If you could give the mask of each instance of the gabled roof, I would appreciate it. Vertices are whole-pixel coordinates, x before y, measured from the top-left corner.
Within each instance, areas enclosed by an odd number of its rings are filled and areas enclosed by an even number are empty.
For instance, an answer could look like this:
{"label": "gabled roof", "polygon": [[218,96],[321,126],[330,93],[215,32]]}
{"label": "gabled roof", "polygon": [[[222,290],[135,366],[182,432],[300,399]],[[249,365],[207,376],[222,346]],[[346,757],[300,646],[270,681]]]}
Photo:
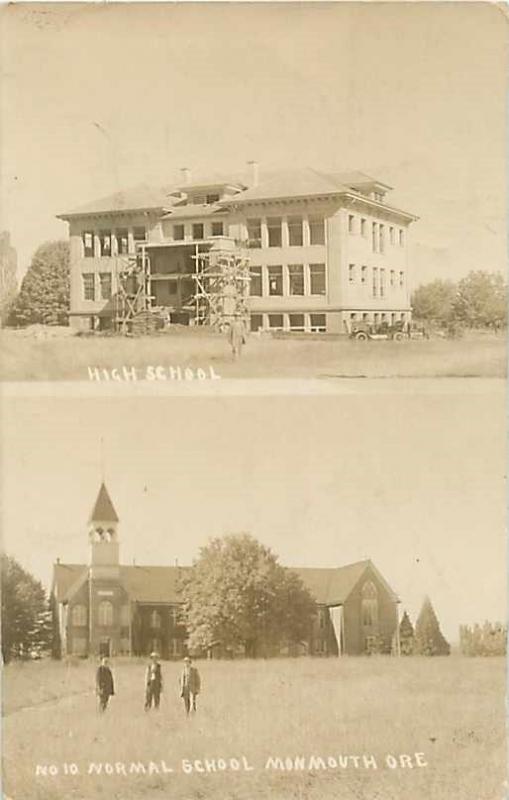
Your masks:
{"label": "gabled roof", "polygon": [[174,196],[176,186],[152,187],[144,184],[120,191],[78,207],[71,211],[59,214],[58,218],[65,219],[75,216],[85,216],[91,214],[126,211],[154,210],[169,208],[180,199]]}
{"label": "gabled roof", "polygon": [[103,481],[100,488],[93,510],[90,517],[89,522],[118,522],[119,520],[108,492],[108,491]]}
{"label": "gabled roof", "polygon": [[[331,606],[343,604],[365,572],[369,569],[374,572],[394,600],[399,599],[369,559],[337,568],[291,568],[299,576],[318,604]],[[191,567],[163,566],[133,566],[120,566],[120,580],[132,600],[143,603],[181,603],[181,598],[178,592],[180,581],[189,571]],[[54,568],[54,590],[58,601],[65,601],[71,588],[80,580],[88,570],[87,565],[66,564],[57,563]]]}

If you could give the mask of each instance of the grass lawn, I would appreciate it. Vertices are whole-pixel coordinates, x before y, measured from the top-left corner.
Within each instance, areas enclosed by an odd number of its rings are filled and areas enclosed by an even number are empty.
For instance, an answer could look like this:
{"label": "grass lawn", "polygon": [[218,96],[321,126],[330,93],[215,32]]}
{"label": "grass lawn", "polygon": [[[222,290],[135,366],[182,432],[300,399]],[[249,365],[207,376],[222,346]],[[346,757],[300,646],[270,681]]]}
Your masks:
{"label": "grass lawn", "polygon": [[30,336],[29,331],[7,329],[0,332],[0,380],[89,380],[88,367],[107,368],[135,367],[138,379],[143,379],[149,366],[175,367],[210,370],[225,378],[418,377],[501,377],[505,376],[506,360],[505,336],[485,333],[472,333],[459,340],[430,339],[398,342],[386,341],[357,342],[346,339],[316,338],[281,339],[251,335],[239,361],[233,363],[226,337],[194,329],[176,329],[165,334],[136,338],[112,337],[77,337],[49,329]]}
{"label": "grass lawn", "polygon": [[[144,663],[126,661],[113,663],[117,692],[104,716],[97,713],[93,691],[94,665],[84,661],[75,666],[49,662],[9,665],[4,672],[4,791],[11,800],[94,800],[99,797],[114,800],[254,800],[261,798],[311,800],[501,800],[505,795],[505,725],[504,707],[505,663],[502,658],[470,659],[453,656],[446,658],[381,658],[311,659],[198,663],[204,686],[196,716],[186,720],[177,691],[178,664],[163,663],[165,686],[160,712],[143,712]],[[295,757],[302,757],[301,768],[281,769],[281,765],[266,767],[271,756],[295,767]],[[187,761],[204,770],[206,760],[215,760],[215,770],[185,772]],[[397,759],[406,754],[406,766],[390,767],[386,760],[388,755]],[[229,768],[231,759],[237,759],[241,769],[218,769],[222,758]],[[54,775],[36,775],[37,766],[53,766]],[[130,772],[131,762],[144,764],[145,773]],[[90,764],[102,764],[103,774],[89,774]],[[65,774],[65,765],[76,764],[77,775]],[[375,767],[352,758],[365,755]],[[310,765],[310,757],[323,758]]]}

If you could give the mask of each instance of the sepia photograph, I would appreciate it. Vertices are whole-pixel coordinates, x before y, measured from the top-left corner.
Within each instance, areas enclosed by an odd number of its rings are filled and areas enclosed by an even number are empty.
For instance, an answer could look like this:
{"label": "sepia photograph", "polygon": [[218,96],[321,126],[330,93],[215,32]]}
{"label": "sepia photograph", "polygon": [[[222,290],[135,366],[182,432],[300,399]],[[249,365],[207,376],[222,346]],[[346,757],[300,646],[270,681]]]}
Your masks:
{"label": "sepia photograph", "polygon": [[507,586],[507,11],[502,5],[479,2],[182,2],[12,2],[1,8],[0,161],[0,462],[2,717],[2,799],[15,800],[500,800],[508,795],[506,718]]}
{"label": "sepia photograph", "polygon": [[506,254],[507,29],[503,8],[489,3],[211,3],[14,3],[3,8],[2,155],[2,363],[2,380],[167,381],[225,378],[460,377],[505,376]]}
{"label": "sepia photograph", "polygon": [[449,389],[299,397],[15,397],[3,400],[3,530],[7,555],[3,557],[3,735],[4,792],[9,798],[176,798],[423,798],[500,799],[505,791],[505,628],[504,391],[476,383],[463,390],[456,382]]}

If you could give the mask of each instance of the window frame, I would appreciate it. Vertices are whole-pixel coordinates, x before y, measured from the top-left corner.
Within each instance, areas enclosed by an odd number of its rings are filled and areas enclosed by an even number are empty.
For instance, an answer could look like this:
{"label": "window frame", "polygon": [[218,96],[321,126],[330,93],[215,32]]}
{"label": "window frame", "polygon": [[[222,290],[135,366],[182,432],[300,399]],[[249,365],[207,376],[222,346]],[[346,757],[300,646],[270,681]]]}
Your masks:
{"label": "window frame", "polygon": [[[310,296],[315,296],[326,297],[327,293],[327,273],[326,264],[323,262],[318,262],[307,265],[309,266],[309,288]],[[323,291],[317,291],[313,289],[313,268],[317,268],[317,266],[321,268],[320,272],[323,272]],[[316,274],[315,279],[316,281]]]}

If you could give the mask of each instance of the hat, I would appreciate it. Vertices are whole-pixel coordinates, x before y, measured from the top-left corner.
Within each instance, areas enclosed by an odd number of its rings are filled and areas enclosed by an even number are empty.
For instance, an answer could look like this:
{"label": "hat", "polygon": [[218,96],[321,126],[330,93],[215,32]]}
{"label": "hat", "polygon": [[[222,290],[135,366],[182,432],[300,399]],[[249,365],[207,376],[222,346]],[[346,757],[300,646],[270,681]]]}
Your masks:
{"label": "hat", "polygon": [[158,657],[158,653],[154,651],[150,653],[150,658],[156,658]]}
{"label": "hat", "polygon": [[188,656],[187,655],[184,659],[183,658],[184,662],[191,662],[191,658]]}

